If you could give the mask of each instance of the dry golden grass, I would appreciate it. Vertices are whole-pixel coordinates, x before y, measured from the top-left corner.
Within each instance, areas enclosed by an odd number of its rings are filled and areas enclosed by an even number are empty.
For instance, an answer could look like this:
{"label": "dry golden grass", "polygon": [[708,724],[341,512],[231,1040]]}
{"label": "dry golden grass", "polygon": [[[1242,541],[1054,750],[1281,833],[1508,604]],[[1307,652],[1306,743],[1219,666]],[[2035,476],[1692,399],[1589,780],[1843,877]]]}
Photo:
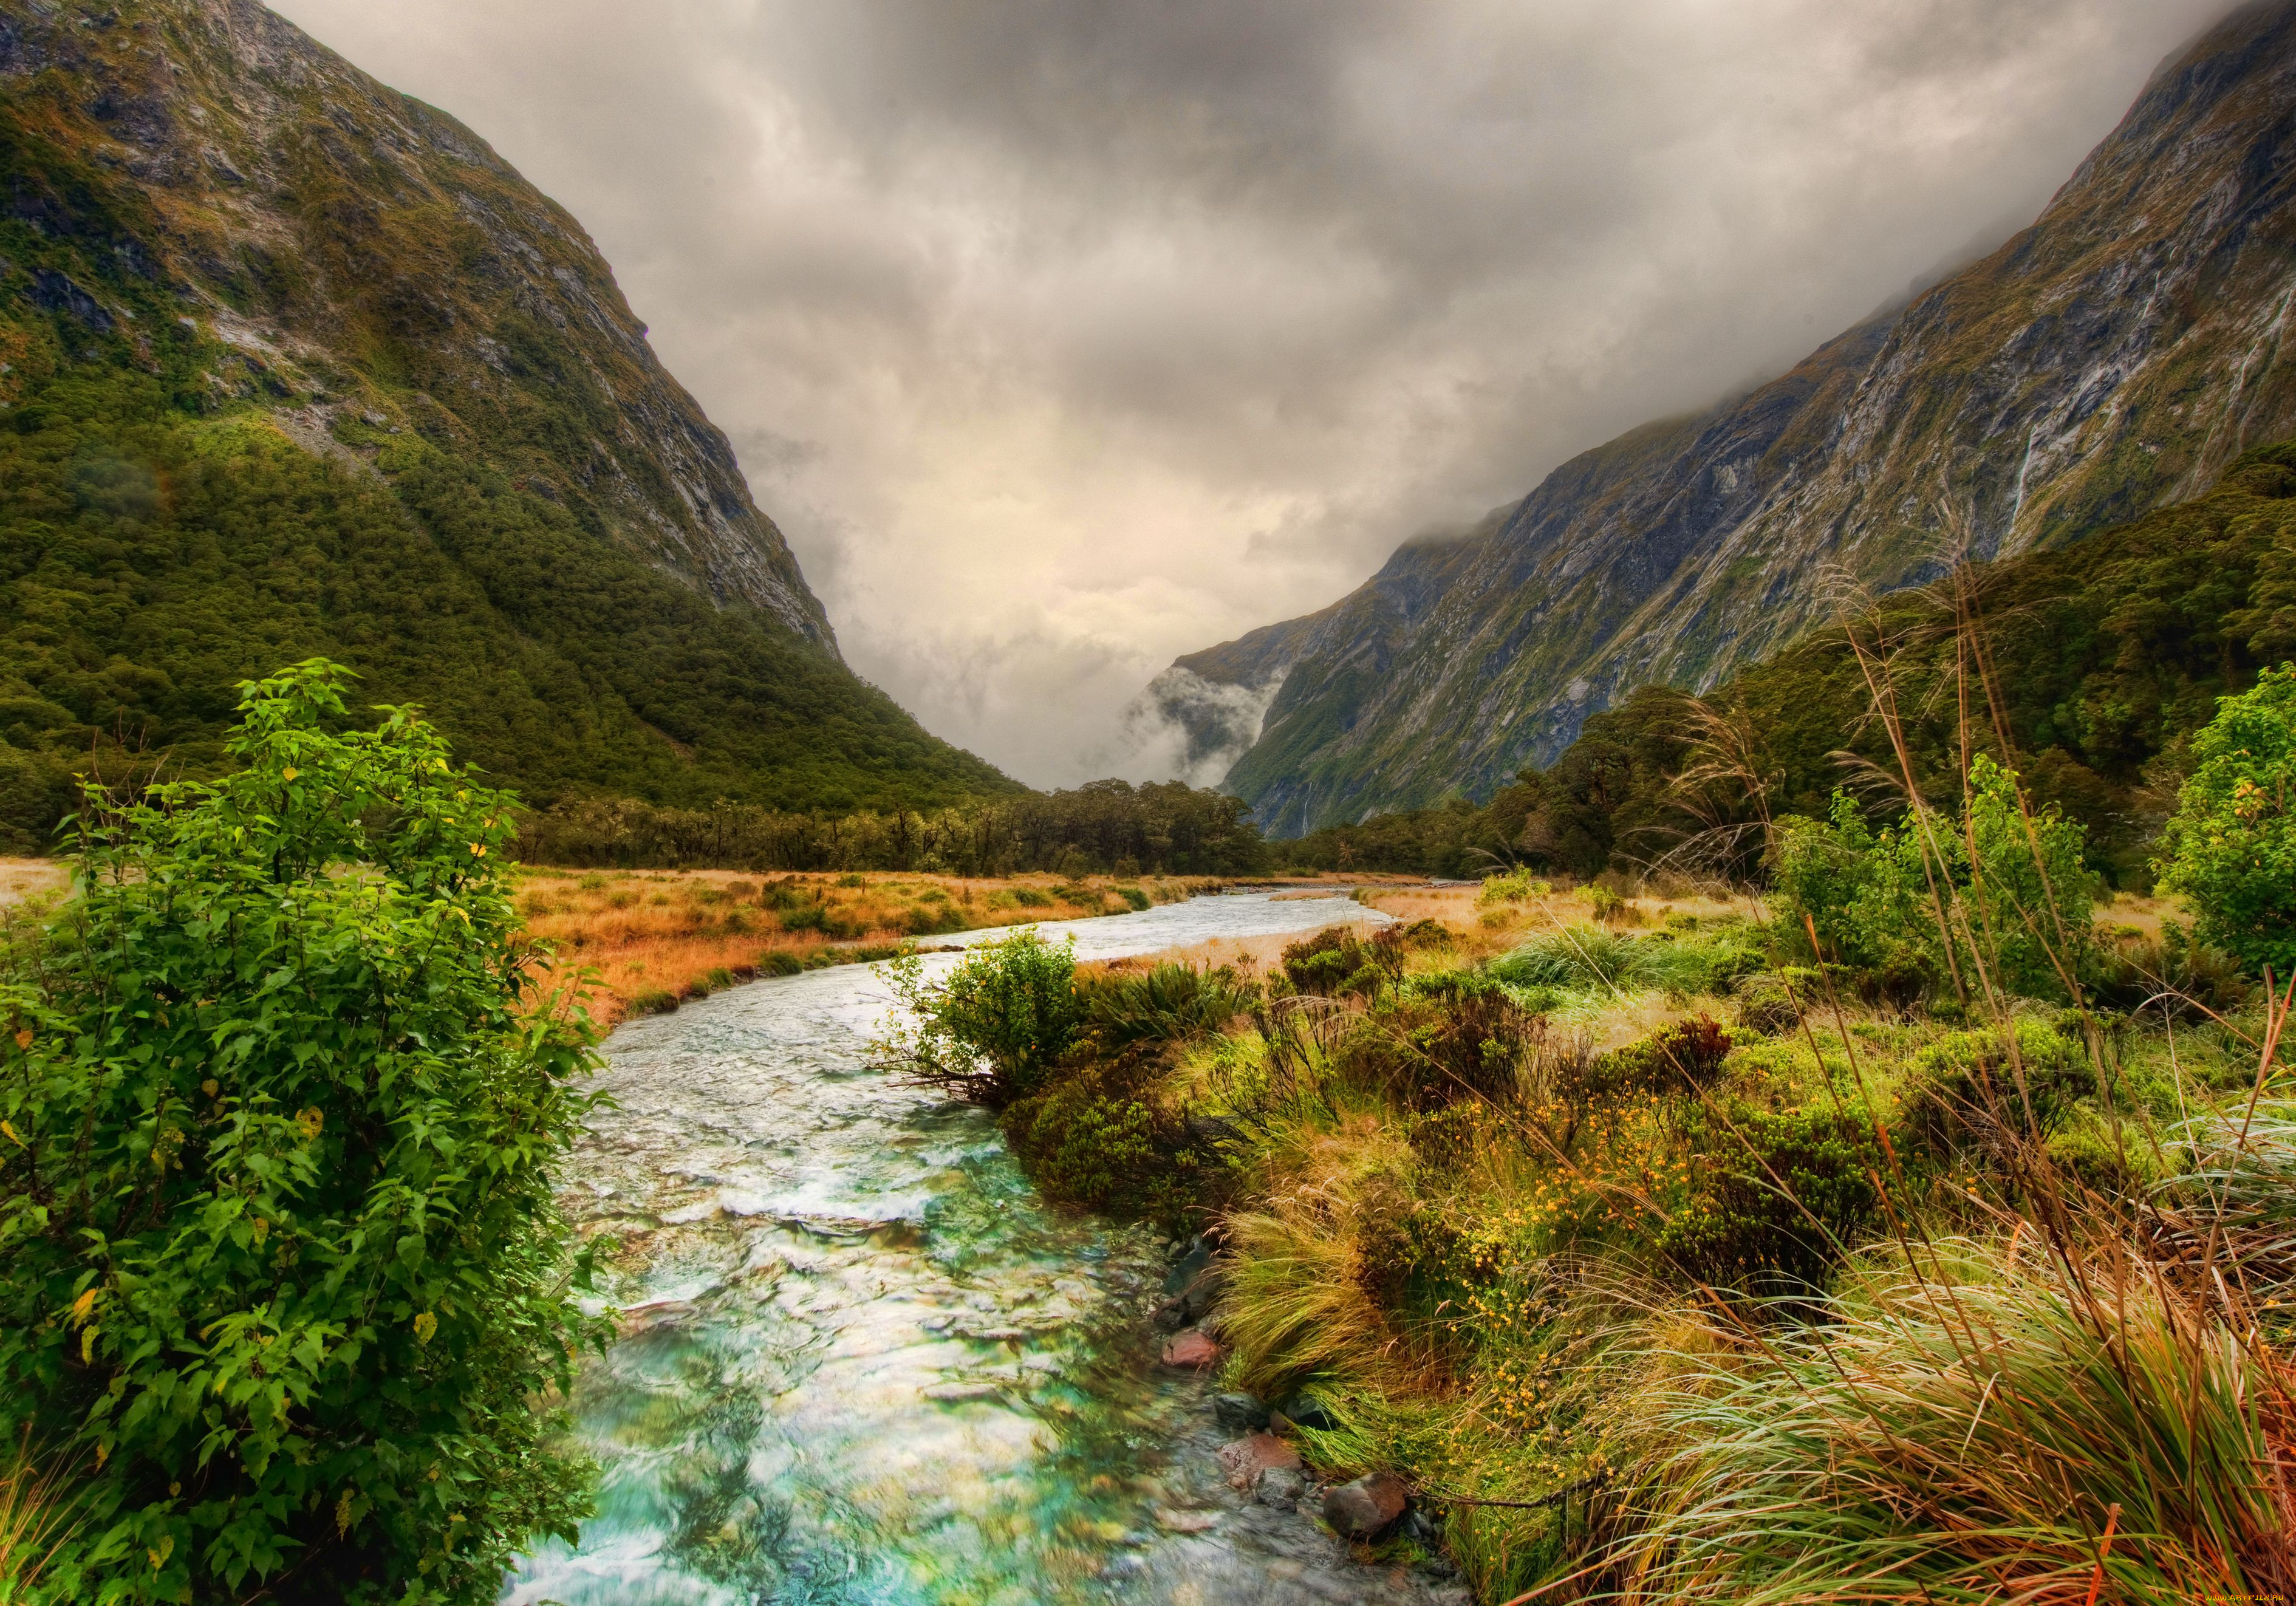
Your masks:
{"label": "dry golden grass", "polygon": [[778,963],[820,961],[833,951],[913,940],[930,946],[942,933],[1120,913],[1131,906],[1113,888],[1136,886],[1157,902],[1173,901],[1208,883],[1162,877],[1120,882],[1102,876],[1072,882],[1047,875],[988,880],[892,873],[767,875],[726,871],[584,872],[528,866],[520,872],[518,899],[529,935],[554,947],[560,971],[587,971],[595,978],[590,999],[594,1016],[610,1026],[637,1012],[641,1001],[694,996]]}
{"label": "dry golden grass", "polygon": [[69,873],[60,862],[50,860],[0,857],[0,905],[20,902],[36,894],[62,892],[69,883]]}

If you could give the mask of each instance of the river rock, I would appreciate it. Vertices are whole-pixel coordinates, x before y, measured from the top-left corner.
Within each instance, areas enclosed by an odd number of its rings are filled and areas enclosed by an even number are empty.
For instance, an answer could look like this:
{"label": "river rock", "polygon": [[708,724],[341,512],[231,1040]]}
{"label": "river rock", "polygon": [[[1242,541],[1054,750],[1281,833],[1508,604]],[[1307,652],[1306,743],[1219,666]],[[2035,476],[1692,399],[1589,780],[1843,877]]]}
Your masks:
{"label": "river rock", "polygon": [[1253,1491],[1263,1473],[1275,1470],[1298,1471],[1301,1465],[1300,1457],[1292,1446],[1265,1432],[1257,1432],[1225,1446],[1215,1453],[1226,1475],[1229,1485],[1239,1491]]}
{"label": "river rock", "polygon": [[1369,1540],[1385,1530],[1404,1514],[1408,1504],[1408,1490],[1402,1479],[1387,1472],[1375,1472],[1329,1489],[1323,1499],[1323,1519],[1337,1532],[1349,1539]]}
{"label": "river rock", "polygon": [[1271,1426],[1271,1414],[1267,1407],[1254,1396],[1244,1392],[1218,1394],[1213,1400],[1214,1414],[1220,1426],[1232,1431],[1247,1432],[1268,1430]]}
{"label": "river rock", "polygon": [[1218,1364],[1222,1354],[1220,1346],[1201,1329],[1192,1329],[1177,1334],[1163,1345],[1160,1357],[1162,1365],[1170,1369],[1201,1372]]}
{"label": "river rock", "polygon": [[1294,1509],[1307,1492],[1307,1481],[1301,1471],[1285,1467],[1271,1467],[1261,1471],[1253,1488],[1254,1497],[1262,1504],[1279,1509]]}
{"label": "river rock", "polygon": [[1280,1407],[1280,1413],[1290,1422],[1299,1427],[1319,1431],[1332,1430],[1340,1426],[1336,1418],[1316,1397],[1303,1392],[1296,1395]]}

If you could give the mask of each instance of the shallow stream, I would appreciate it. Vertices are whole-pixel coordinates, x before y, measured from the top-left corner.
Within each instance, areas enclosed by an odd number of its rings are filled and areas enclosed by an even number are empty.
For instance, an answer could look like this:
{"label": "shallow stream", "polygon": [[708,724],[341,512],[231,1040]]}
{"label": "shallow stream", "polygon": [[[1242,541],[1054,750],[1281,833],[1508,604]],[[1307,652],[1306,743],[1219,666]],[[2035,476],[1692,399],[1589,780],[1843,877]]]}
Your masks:
{"label": "shallow stream", "polygon": [[[1464,1594],[1421,1573],[1358,1565],[1308,1514],[1260,1504],[1223,1483],[1205,1383],[1159,1372],[1142,1316],[1162,1295],[1171,1249],[1153,1233],[1049,1209],[1034,1196],[985,1112],[952,1105],[871,1067],[869,1045],[896,1003],[879,968],[851,966],[752,984],[616,1031],[603,1082],[619,1107],[602,1117],[570,1168],[571,1213],[620,1237],[632,1269],[612,1291],[626,1336],[584,1375],[574,1403],[578,1432],[604,1468],[600,1510],[576,1551],[554,1544],[525,1561],[503,1598],[515,1606],[1029,1606],[1075,1601],[1240,1606],[1464,1602]],[[1381,917],[1340,902],[1232,893],[1131,914],[1040,928],[1090,960]]]}

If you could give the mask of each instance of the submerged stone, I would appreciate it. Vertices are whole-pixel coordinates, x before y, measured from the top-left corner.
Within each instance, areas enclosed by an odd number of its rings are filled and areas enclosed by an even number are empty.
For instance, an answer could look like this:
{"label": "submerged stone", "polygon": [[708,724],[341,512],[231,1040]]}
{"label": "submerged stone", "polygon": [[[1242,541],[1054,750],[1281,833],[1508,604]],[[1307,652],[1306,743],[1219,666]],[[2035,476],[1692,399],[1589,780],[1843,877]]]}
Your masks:
{"label": "submerged stone", "polygon": [[1402,1479],[1389,1472],[1375,1472],[1329,1489],[1323,1500],[1323,1514],[1325,1521],[1337,1532],[1349,1539],[1368,1540],[1386,1530],[1404,1514],[1408,1504],[1408,1490]]}
{"label": "submerged stone", "polygon": [[1271,1414],[1267,1407],[1254,1396],[1243,1391],[1217,1395],[1212,1401],[1216,1419],[1221,1426],[1233,1431],[1246,1432],[1268,1429],[1271,1425]]}
{"label": "submerged stone", "polygon": [[1193,1329],[1176,1335],[1163,1346],[1160,1359],[1164,1366],[1177,1370],[1204,1371],[1217,1364],[1222,1355],[1221,1346],[1201,1330]]}

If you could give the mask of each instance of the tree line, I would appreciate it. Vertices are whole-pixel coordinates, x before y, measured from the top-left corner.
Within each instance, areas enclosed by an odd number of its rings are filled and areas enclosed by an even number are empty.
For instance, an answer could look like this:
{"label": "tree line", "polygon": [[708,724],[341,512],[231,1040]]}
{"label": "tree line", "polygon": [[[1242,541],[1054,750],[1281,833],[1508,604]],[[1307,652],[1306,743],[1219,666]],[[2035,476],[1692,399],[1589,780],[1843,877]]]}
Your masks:
{"label": "tree line", "polygon": [[1142,784],[1104,779],[1071,790],[987,799],[931,810],[894,809],[840,813],[785,811],[722,801],[709,808],[665,807],[629,799],[570,799],[523,820],[517,851],[529,861],[578,867],[702,867],[775,871],[922,870],[979,877],[1021,873],[1235,875],[1262,873],[1270,865],[1268,848],[1240,799],[1175,783]]}

